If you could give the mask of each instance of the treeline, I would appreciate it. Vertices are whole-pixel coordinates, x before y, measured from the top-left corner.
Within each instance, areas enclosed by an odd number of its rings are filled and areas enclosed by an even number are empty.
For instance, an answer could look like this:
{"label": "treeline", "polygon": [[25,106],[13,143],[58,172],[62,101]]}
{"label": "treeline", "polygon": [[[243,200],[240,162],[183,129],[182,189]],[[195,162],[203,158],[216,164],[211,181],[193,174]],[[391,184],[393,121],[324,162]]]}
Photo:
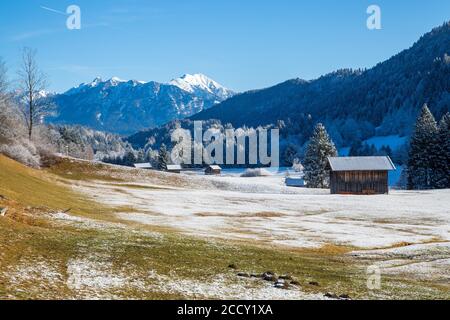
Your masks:
{"label": "treeline", "polygon": [[[193,140],[195,135],[194,130],[194,121],[188,119],[184,119],[170,122],[163,126],[140,132],[125,139],[137,150],[141,150],[147,155],[147,159],[151,162],[157,163],[156,157],[163,144],[170,153],[176,143],[172,142],[172,133],[177,129],[182,128],[189,131]],[[278,129],[274,126],[260,126],[255,128],[243,126],[234,130],[234,141],[232,145],[226,145],[231,141],[227,141],[225,131],[228,129],[235,129],[229,124],[222,125],[218,120],[209,120],[207,121],[202,121],[203,130],[212,129],[223,138],[224,143],[223,148],[223,155],[226,155],[228,147],[232,146],[234,149],[234,164],[220,164],[225,167],[257,167],[261,166],[259,156],[255,157],[257,158],[257,162],[251,165],[248,144],[248,136],[255,135],[261,130]],[[246,163],[242,164],[237,164],[238,145],[237,144],[238,141],[243,139],[246,137],[247,148],[244,149]],[[267,137],[267,146],[270,153],[271,134],[269,133]],[[202,166],[192,164],[188,167],[193,167]],[[195,149],[192,141],[191,151]],[[182,158],[173,160],[182,162]],[[120,158],[118,163],[117,160],[115,163],[120,164]],[[204,145],[208,144],[205,141]],[[110,159],[105,160],[110,162]]]}
{"label": "treeline", "polygon": [[154,168],[158,161],[158,151],[154,151],[150,149],[146,151],[143,149],[134,150],[133,148],[129,148],[124,154],[120,155],[107,155],[102,158],[101,161],[107,163],[125,166],[133,167],[137,163],[151,163]]}
{"label": "treeline", "polygon": [[443,116],[438,124],[426,104],[422,109],[421,113],[416,123],[414,132],[411,138],[407,175],[407,185],[408,189],[433,189],[450,188],[450,114],[448,113]]}
{"label": "treeline", "polygon": [[57,146],[58,151],[56,152],[63,154],[83,159],[92,160],[101,160],[105,157],[120,157],[125,155],[129,152],[137,153],[136,152],[129,143],[123,141],[120,136],[113,134],[95,130],[81,126],[73,125],[74,126],[64,125],[48,125],[49,130],[56,132],[53,141],[53,145]]}

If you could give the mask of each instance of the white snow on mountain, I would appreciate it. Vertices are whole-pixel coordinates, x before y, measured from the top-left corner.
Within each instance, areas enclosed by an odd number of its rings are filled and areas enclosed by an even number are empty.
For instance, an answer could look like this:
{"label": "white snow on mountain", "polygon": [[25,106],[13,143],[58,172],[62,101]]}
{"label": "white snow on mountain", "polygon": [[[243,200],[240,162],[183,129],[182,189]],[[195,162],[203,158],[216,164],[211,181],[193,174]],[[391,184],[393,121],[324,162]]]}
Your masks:
{"label": "white snow on mountain", "polygon": [[84,83],[79,86],[79,87],[86,86],[95,87],[102,82],[103,82],[102,78],[100,77],[96,77],[91,83],[87,84]]}
{"label": "white snow on mountain", "polygon": [[81,84],[64,93],[53,96],[53,101],[58,108],[57,116],[47,119],[51,123],[76,124],[92,127],[97,130],[108,131],[121,134],[130,134],[151,127],[158,126],[176,119],[183,119],[215,105],[234,95],[234,92],[224,87],[213,80],[201,74],[186,75],[169,83],[161,83],[152,81],[148,82],[133,80],[123,80],[118,77],[113,77],[108,80],[104,80],[100,77],[96,77],[93,81]]}
{"label": "white snow on mountain", "polygon": [[202,74],[186,74],[181,77],[170,81],[169,84],[176,86],[185,91],[196,94],[203,93],[207,92],[208,93],[216,96],[222,100],[229,98],[234,95],[234,92],[226,88],[220,84],[213,80]]}
{"label": "white snow on mountain", "polygon": [[46,90],[42,90],[38,92],[38,98],[45,98],[51,96],[55,94],[54,92],[44,91]]}
{"label": "white snow on mountain", "polygon": [[129,82],[133,84],[133,86],[135,86],[140,84],[144,84],[147,83],[143,81],[131,80],[129,81],[121,79],[120,78],[115,76],[105,81],[100,77],[99,76],[95,78],[95,79],[88,83],[82,83],[76,87],[70,89],[64,94],[72,94],[77,93],[82,90],[88,88],[93,88],[97,87],[101,85],[113,86],[117,86],[122,83],[126,83]]}
{"label": "white snow on mountain", "polygon": [[127,80],[123,80],[118,77],[115,76],[109,79],[110,80],[103,81],[101,77],[97,77],[90,83],[84,83],[79,86],[80,87],[86,86],[91,87],[96,87],[101,84],[108,84],[113,86],[117,86],[118,84],[127,82]]}
{"label": "white snow on mountain", "polygon": [[[175,86],[189,93],[202,98],[206,96],[212,96],[217,97],[217,103],[230,98],[236,93],[208,77],[202,74],[186,74],[181,77],[170,81],[167,85]],[[105,81],[101,77],[97,77],[92,81],[88,83],[82,83],[78,86],[69,90],[64,94],[72,94],[77,93],[81,90],[87,88],[94,88],[101,85],[112,86],[117,86],[123,83],[128,83],[134,86],[144,85],[149,82],[134,80],[124,80],[115,76]]]}
{"label": "white snow on mountain", "polygon": [[128,82],[125,80],[123,80],[117,77],[113,77],[109,80],[107,81],[112,85],[119,85],[117,84],[124,82]]}

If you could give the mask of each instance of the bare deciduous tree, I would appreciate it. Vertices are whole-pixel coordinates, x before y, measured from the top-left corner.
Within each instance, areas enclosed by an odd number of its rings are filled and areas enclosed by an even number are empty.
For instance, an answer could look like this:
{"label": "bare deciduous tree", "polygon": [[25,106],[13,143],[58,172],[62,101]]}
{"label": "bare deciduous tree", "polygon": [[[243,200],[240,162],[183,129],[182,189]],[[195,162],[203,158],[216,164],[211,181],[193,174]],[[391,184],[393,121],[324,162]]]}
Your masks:
{"label": "bare deciduous tree", "polygon": [[29,48],[23,48],[22,63],[18,73],[19,77],[20,86],[23,96],[21,106],[25,119],[28,130],[29,139],[31,139],[34,126],[42,122],[45,116],[50,114],[53,109],[53,105],[46,99],[43,99],[42,94],[44,92],[47,85],[47,79],[45,74],[39,69],[36,59],[36,50]]}
{"label": "bare deciduous tree", "polygon": [[7,105],[8,95],[7,90],[8,86],[7,75],[7,71],[6,66],[2,58],[0,56],[0,143],[5,140],[5,133],[9,131],[9,128],[7,128],[9,118],[8,115],[9,110]]}

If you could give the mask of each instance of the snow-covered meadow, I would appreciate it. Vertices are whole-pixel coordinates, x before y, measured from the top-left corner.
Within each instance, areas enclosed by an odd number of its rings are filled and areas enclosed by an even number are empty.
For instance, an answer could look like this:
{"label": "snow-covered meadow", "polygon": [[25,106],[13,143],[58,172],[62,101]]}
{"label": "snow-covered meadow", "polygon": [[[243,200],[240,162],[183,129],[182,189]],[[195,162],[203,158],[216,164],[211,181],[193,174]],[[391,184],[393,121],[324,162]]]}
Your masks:
{"label": "snow-covered meadow", "polygon": [[278,174],[264,177],[242,178],[235,174],[220,176],[203,176],[182,174],[177,178],[185,181],[184,187],[168,186],[156,187],[149,178],[124,184],[101,182],[82,183],[77,187],[94,196],[96,200],[113,205],[131,207],[131,212],[122,212],[117,214],[123,219],[147,224],[174,228],[183,233],[203,237],[215,237],[229,239],[257,241],[261,243],[294,247],[318,247],[330,243],[368,249],[393,247],[403,243],[413,244],[450,241],[450,190],[422,191],[421,192],[392,190],[389,195],[364,196],[330,195],[328,190],[289,188],[284,185],[284,175]]}
{"label": "snow-covered meadow", "polygon": [[[39,228],[38,239],[52,244],[32,246],[33,256],[17,257],[0,276],[11,298],[27,294],[39,298],[59,297],[74,298],[209,298],[232,299],[320,299],[344,294],[353,298],[447,298],[450,270],[450,233],[449,190],[418,192],[392,191],[390,195],[370,196],[346,196],[330,195],[328,190],[289,188],[284,185],[285,172],[273,172],[269,175],[254,177],[240,177],[241,171],[224,171],[221,176],[205,176],[198,172],[171,174],[68,159],[62,174],[55,170],[62,182],[96,201],[95,209],[86,213],[52,212],[39,215],[39,219],[48,220],[49,229]],[[280,275],[289,275],[296,281],[283,290],[261,276],[270,269]],[[366,291],[367,267],[379,267],[382,278],[382,289]],[[46,247],[61,251],[50,262],[47,258]],[[11,237],[4,237],[7,246],[11,246]],[[3,230],[13,233],[8,227],[4,219]],[[71,232],[53,232],[62,228]],[[55,242],[62,245],[55,249]]]}
{"label": "snow-covered meadow", "polygon": [[326,190],[285,187],[285,172],[274,172],[268,176],[243,178],[239,172],[225,172],[220,176],[205,176],[196,171],[178,175],[127,169],[119,174],[122,179],[128,177],[125,182],[91,181],[78,182],[76,188],[98,201],[117,207],[125,208],[122,212],[114,213],[121,219],[148,225],[172,229],[179,233],[202,239],[237,241],[270,248],[309,249],[320,249],[332,245],[344,246],[350,252],[346,254],[360,264],[377,266],[382,274],[438,284],[447,288],[450,272],[450,190],[414,191],[392,190],[389,195],[360,196],[356,195],[332,195]]}

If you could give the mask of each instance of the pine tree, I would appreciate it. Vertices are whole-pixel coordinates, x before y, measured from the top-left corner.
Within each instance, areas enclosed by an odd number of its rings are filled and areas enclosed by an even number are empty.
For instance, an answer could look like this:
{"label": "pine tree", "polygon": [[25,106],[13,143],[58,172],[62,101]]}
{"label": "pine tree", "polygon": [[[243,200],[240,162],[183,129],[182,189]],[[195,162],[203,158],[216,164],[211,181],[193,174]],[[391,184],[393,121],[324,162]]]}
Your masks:
{"label": "pine tree", "polygon": [[304,178],[309,188],[325,188],[329,186],[329,170],[327,170],[328,162],[328,157],[333,157],[337,156],[337,151],[335,146],[328,134],[324,126],[320,123],[318,123],[315,128],[312,136],[309,141],[306,151],[304,162],[304,170],[305,176]]}
{"label": "pine tree", "polygon": [[123,163],[123,165],[132,167],[136,161],[136,157],[133,151],[128,151],[125,155],[122,161]]}
{"label": "pine tree", "polygon": [[160,147],[159,151],[158,160],[158,169],[164,171],[168,170],[167,169],[167,166],[170,160],[169,159],[169,155],[166,147],[163,143]]}
{"label": "pine tree", "polygon": [[439,123],[438,132],[438,144],[439,152],[437,161],[435,183],[435,188],[450,188],[450,112],[444,115]]}
{"label": "pine tree", "polygon": [[290,144],[289,144],[284,151],[282,159],[285,165],[288,166],[292,166],[297,155],[297,152],[295,148]]}
{"label": "pine tree", "polygon": [[138,154],[137,152],[136,162],[141,163],[145,162],[146,160],[146,158],[145,153],[143,149],[139,149]]}
{"label": "pine tree", "polygon": [[437,122],[425,103],[422,109],[421,113],[417,120],[414,132],[411,138],[408,165],[408,189],[431,189],[435,186],[437,158],[438,151],[437,149],[438,145],[437,141],[438,131]]}
{"label": "pine tree", "polygon": [[392,157],[392,150],[389,145],[383,145],[378,153],[379,155],[383,156],[387,156]]}
{"label": "pine tree", "polygon": [[363,145],[361,139],[358,139],[353,142],[349,151],[349,156],[360,156],[360,153],[363,147]]}

